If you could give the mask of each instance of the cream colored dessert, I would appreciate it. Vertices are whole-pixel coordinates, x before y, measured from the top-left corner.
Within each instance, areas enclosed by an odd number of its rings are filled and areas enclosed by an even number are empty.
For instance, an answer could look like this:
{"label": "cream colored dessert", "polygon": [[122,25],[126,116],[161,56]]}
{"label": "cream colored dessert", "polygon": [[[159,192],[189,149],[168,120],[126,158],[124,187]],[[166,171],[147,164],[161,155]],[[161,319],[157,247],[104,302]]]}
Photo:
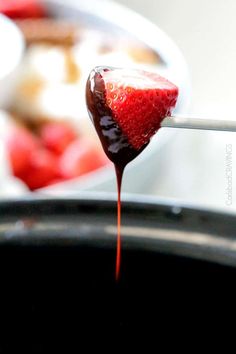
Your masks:
{"label": "cream colored dessert", "polygon": [[[53,34],[50,42],[50,30],[47,35],[47,27],[53,27],[51,21],[48,22],[44,32],[42,28],[42,21],[40,30],[42,35],[33,40],[33,34],[29,35],[26,20],[20,25],[26,28],[27,40],[30,45],[27,50],[22,68],[21,79],[16,91],[12,106],[13,111],[19,114],[26,120],[37,121],[48,119],[59,121],[64,120],[71,121],[75,127],[78,126],[78,121],[83,120],[83,126],[87,124],[87,113],[84,98],[84,88],[90,69],[96,65],[104,65],[134,67],[140,67],[148,69],[153,69],[160,64],[160,60],[158,56],[149,49],[133,41],[118,38],[114,42],[114,38],[98,31],[90,30],[80,31],[80,35],[77,35],[78,40],[73,43],[73,39],[66,44],[55,40],[56,35]],[[67,31],[72,39],[73,28],[68,26]],[[31,21],[28,25],[31,26]]]}

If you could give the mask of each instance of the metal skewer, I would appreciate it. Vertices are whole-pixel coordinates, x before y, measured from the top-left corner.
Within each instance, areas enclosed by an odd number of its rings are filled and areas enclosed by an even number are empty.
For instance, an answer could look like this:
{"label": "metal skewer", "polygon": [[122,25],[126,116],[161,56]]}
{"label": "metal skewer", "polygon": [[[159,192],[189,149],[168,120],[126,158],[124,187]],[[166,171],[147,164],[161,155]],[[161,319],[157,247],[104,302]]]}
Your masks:
{"label": "metal skewer", "polygon": [[208,130],[221,131],[225,131],[236,132],[236,120],[216,120],[212,119],[196,118],[189,118],[178,116],[174,116],[172,117],[167,117],[162,121],[161,126],[162,127],[174,128],[193,129]]}

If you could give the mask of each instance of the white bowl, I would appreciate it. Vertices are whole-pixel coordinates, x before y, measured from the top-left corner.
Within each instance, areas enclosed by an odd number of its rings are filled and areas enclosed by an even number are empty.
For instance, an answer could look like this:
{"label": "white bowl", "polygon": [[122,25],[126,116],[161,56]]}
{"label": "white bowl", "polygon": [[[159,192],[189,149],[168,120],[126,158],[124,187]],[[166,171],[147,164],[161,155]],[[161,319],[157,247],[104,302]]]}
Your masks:
{"label": "white bowl", "polygon": [[4,16],[0,14],[0,78],[0,108],[5,108],[9,102],[9,98],[11,98],[17,79],[18,70],[23,56],[25,46],[23,37],[21,33],[17,27],[11,20]]}
{"label": "white bowl", "polygon": [[[155,25],[140,15],[125,7],[111,1],[103,0],[88,0],[84,1],[68,0],[43,0],[43,2],[49,10],[52,15],[60,17],[67,17],[75,19],[79,23],[83,25],[89,25],[108,30],[115,30],[135,38],[144,43],[158,53],[165,64],[158,69],[158,73],[166,77],[175,83],[180,88],[180,93],[178,103],[174,113],[186,113],[188,107],[190,96],[190,83],[188,69],[182,54],[174,42],[160,29]],[[175,136],[177,132],[173,130],[161,129],[141,155],[134,161],[130,163],[125,174],[123,185],[123,191],[148,193],[158,174],[158,167],[161,161],[161,156],[160,152],[163,146]],[[46,194],[65,194],[66,192],[86,190],[99,191],[115,191],[115,176],[113,168],[106,167],[79,178],[42,189],[38,192]]]}

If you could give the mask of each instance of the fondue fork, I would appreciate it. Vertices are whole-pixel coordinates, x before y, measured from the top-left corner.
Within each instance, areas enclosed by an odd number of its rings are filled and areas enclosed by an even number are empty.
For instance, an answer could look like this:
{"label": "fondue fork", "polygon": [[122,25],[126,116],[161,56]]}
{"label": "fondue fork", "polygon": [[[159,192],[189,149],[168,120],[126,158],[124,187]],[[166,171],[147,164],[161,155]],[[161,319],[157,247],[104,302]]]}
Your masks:
{"label": "fondue fork", "polygon": [[236,120],[223,120],[209,119],[190,117],[192,118],[178,116],[175,116],[171,117],[166,117],[162,122],[160,127],[171,128],[193,129],[203,130],[224,131],[232,132],[236,132]]}

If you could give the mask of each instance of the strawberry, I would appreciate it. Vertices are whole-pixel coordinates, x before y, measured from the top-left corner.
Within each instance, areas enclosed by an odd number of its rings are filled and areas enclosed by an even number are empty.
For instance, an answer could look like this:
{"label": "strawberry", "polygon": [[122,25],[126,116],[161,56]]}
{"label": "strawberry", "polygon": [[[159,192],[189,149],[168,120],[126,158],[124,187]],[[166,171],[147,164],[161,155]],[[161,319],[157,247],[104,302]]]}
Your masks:
{"label": "strawberry", "polygon": [[44,17],[45,15],[45,11],[44,7],[40,2],[39,0],[0,0],[0,13],[2,13],[9,17],[14,19],[19,18],[33,18]]}
{"label": "strawberry", "polygon": [[40,132],[41,140],[45,147],[54,153],[58,155],[62,154],[66,147],[77,138],[77,136],[74,130],[71,126],[63,122],[64,123],[58,122],[51,122],[43,125]]}
{"label": "strawberry", "polygon": [[33,152],[31,155],[27,170],[22,173],[19,177],[26,183],[28,187],[32,190],[43,187],[49,184],[50,182],[58,177],[58,159],[50,152],[41,148]]}
{"label": "strawberry", "polygon": [[31,154],[38,149],[40,144],[38,140],[30,131],[25,128],[21,126],[16,125],[12,125],[11,129],[7,135],[6,141],[6,145],[8,154],[12,168],[13,174],[18,177],[27,169],[31,158]]}
{"label": "strawberry", "polygon": [[100,149],[93,143],[85,139],[77,140],[71,144],[69,146],[61,157],[60,159],[59,166],[60,172],[62,177],[67,178],[72,178],[77,177],[92,171],[101,167],[107,164],[109,160],[106,157]]}
{"label": "strawberry", "polygon": [[[162,120],[167,116],[169,116],[176,103],[178,94],[178,88],[173,84],[164,78],[156,74],[138,70],[133,70],[105,67],[97,67],[91,72],[87,85],[87,99],[88,107],[92,116],[100,116],[100,128],[103,131],[98,133],[104,135],[104,125],[105,117],[112,117],[113,121],[118,125],[122,135],[128,142],[134,150],[138,151],[144,148],[159,128]],[[98,124],[94,123],[98,131]],[[113,134],[110,140],[115,136]],[[91,97],[93,101],[91,104]],[[106,139],[108,135],[106,132]]]}

